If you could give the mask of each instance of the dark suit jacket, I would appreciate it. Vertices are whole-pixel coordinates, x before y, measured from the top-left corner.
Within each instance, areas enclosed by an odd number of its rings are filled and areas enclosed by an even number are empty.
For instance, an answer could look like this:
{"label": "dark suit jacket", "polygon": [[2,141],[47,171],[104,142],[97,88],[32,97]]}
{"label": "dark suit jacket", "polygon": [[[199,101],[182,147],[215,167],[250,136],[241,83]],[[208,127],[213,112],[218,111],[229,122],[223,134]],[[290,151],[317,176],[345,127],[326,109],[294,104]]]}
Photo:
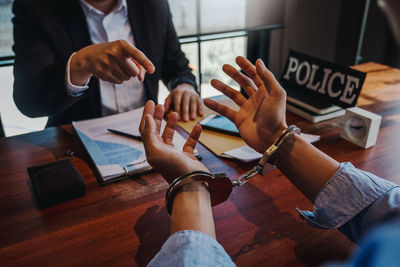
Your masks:
{"label": "dark suit jacket", "polygon": [[[14,50],[15,54],[14,75],[14,100],[19,109],[26,115],[32,117],[49,116],[48,126],[64,124],[72,121],[97,117],[101,116],[100,92],[98,79],[92,77],[87,94],[79,97],[72,97],[67,95],[65,80],[66,63],[72,53],[91,44],[88,28],[84,14],[78,0],[15,0],[13,8],[14,16]],[[127,0],[129,21],[131,25],[137,48],[142,51],[154,63],[156,70],[154,74],[146,76],[144,83],[147,98],[156,101],[158,92],[158,82],[161,78],[172,90],[177,84],[185,82],[195,85],[195,79],[188,66],[188,61],[181,50],[173,25],[167,0]]]}
{"label": "dark suit jacket", "polygon": [[5,135],[2,123],[1,118],[0,116],[0,138],[3,137],[5,137]]}

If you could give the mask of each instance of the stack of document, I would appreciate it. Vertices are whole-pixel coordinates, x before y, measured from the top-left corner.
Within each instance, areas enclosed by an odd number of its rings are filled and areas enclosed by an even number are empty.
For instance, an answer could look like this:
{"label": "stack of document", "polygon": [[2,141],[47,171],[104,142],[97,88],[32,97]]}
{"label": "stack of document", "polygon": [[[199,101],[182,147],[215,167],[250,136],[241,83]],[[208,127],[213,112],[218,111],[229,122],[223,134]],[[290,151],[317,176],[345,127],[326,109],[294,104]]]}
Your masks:
{"label": "stack of document", "polygon": [[[99,182],[102,184],[125,178],[131,175],[141,173],[150,170],[151,168],[146,159],[143,143],[135,139],[111,133],[108,129],[116,130],[125,133],[129,135],[140,136],[139,129],[140,121],[142,116],[143,108],[127,112],[100,118],[82,121],[74,122],[72,124],[76,132],[94,163],[100,175]],[[185,140],[179,133],[175,132],[173,142],[178,149],[182,150]],[[164,129],[166,123],[164,120],[162,124],[162,129]]]}

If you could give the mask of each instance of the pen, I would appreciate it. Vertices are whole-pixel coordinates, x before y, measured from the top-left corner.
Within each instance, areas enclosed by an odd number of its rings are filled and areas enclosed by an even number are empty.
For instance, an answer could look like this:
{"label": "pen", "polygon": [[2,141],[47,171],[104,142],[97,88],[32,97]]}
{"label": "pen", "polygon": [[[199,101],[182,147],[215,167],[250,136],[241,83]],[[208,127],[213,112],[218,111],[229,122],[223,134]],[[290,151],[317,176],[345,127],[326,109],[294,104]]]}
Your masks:
{"label": "pen", "polygon": [[141,137],[136,135],[131,134],[123,132],[113,129],[106,129],[110,132],[114,134],[126,137],[131,138],[138,141],[142,141]]}

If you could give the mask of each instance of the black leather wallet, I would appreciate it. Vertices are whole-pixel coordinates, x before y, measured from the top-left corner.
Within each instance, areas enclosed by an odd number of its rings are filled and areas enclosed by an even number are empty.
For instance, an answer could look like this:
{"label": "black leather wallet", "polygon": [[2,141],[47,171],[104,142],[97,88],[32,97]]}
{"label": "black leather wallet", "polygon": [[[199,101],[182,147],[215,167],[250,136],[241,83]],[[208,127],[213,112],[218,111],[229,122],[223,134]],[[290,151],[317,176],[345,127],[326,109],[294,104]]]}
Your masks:
{"label": "black leather wallet", "polygon": [[80,174],[75,167],[70,159],[63,160],[60,160],[42,165],[33,166],[28,168],[28,174],[29,174],[39,207],[47,207],[79,197],[84,196],[85,194],[85,184]]}

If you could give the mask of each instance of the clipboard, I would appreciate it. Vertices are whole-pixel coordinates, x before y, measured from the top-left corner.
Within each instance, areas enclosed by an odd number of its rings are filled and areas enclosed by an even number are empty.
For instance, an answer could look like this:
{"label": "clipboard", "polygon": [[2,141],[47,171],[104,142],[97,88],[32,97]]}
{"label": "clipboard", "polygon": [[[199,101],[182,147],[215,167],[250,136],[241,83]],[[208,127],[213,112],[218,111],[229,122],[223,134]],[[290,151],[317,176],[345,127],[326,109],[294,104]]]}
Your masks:
{"label": "clipboard", "polygon": [[[132,110],[127,112],[99,118],[76,122],[72,122],[73,127],[78,137],[88,153],[94,166],[93,170],[100,184],[104,184],[127,178],[133,175],[148,172],[153,168],[147,163],[143,142],[125,136],[117,135],[108,131],[109,128],[116,129],[122,132],[138,136],[139,135],[139,126],[143,111],[143,107],[138,109]],[[182,150],[185,140],[180,134],[176,132],[172,141],[177,148]],[[166,123],[163,119],[161,128],[165,127]]]}

